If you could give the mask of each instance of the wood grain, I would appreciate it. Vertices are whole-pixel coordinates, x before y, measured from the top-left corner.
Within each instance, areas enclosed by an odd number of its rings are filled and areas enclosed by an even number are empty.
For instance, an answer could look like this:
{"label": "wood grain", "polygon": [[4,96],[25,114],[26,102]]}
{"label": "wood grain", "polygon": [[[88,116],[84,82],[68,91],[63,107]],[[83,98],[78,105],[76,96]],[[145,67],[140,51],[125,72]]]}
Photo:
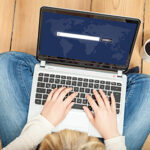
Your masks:
{"label": "wood grain", "polygon": [[[150,39],[150,0],[146,0],[145,16],[144,29],[144,41],[145,43],[147,39]],[[150,63],[149,62],[143,61],[143,73],[146,74],[150,75]]]}
{"label": "wood grain", "polygon": [[15,51],[20,51],[25,52],[30,54],[35,55],[36,51],[37,43],[38,29],[39,15],[39,11],[41,6],[51,6],[67,8],[74,9],[86,10],[90,10],[90,4],[91,0],[48,0],[27,0],[23,1],[21,0],[17,0],[16,7],[15,19],[14,30],[12,46],[12,50]]}
{"label": "wood grain", "polygon": [[4,52],[9,51],[10,47],[11,36],[12,26],[13,19],[13,15],[15,0],[0,0],[0,53]]}
{"label": "wood grain", "polygon": [[141,59],[139,53],[140,47],[141,49],[142,41],[142,37],[143,19],[144,1],[142,0],[93,0],[92,3],[92,11],[96,11],[97,12],[109,14],[116,15],[126,16],[139,18],[141,20],[141,24],[140,28],[136,42],[133,53],[130,64],[130,67],[138,66],[141,67]]}
{"label": "wood grain", "polygon": [[142,150],[150,150],[150,133],[144,144]]}

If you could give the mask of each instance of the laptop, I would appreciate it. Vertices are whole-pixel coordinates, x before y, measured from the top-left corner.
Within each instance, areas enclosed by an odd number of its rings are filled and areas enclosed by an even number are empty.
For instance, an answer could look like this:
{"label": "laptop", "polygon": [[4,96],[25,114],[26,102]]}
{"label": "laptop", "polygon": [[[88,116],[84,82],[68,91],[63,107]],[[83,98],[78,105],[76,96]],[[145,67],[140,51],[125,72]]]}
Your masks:
{"label": "laptop", "polygon": [[113,93],[116,101],[117,123],[120,135],[122,135],[123,131],[126,89],[127,77],[125,73],[128,69],[135,42],[140,24],[140,20],[135,18],[108,15],[104,14],[74,10],[50,7],[41,7],[40,12],[39,27],[36,58],[40,62],[35,65],[33,78],[28,117],[28,121],[40,113],[46,101],[48,94],[55,88],[59,88],[63,86],[68,87],[72,87],[73,90],[67,95],[69,95],[75,91],[79,93],[77,97],[73,100],[75,103],[66,117],[52,132],[56,132],[64,129],[68,129],[80,131],[88,133],[88,136],[101,137],[100,133],[95,129],[88,119],[83,109],[83,106],[87,106],[92,112],[92,109],[85,97],[86,94],[90,94],[94,100],[93,89],[102,89],[110,100],[110,94]]}

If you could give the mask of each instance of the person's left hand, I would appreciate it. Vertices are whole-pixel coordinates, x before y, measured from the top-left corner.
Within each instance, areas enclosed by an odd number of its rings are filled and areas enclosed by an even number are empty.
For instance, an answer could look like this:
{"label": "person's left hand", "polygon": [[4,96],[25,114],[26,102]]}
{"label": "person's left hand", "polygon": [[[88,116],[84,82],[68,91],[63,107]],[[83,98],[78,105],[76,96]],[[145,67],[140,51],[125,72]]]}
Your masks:
{"label": "person's left hand", "polygon": [[71,101],[79,94],[76,92],[73,93],[64,100],[63,100],[66,95],[72,90],[72,88],[60,87],[62,88],[51,90],[53,91],[49,94],[46,102],[41,113],[42,117],[43,116],[51,123],[55,126],[56,126],[65,118],[67,114],[70,110],[74,103]]}

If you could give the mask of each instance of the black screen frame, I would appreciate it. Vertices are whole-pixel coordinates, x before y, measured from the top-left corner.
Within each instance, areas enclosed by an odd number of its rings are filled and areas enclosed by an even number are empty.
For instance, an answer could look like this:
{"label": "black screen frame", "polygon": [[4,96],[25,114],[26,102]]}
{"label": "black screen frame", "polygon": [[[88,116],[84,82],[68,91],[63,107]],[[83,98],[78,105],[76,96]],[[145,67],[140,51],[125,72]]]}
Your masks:
{"label": "black screen frame", "polygon": [[[39,22],[38,37],[37,44],[36,59],[40,61],[43,60],[44,60],[49,63],[53,63],[58,64],[67,65],[81,67],[97,69],[104,70],[116,71],[121,70],[125,72],[128,70],[130,61],[133,51],[137,36],[141,22],[138,18],[132,18],[119,16],[103,14],[84,11],[75,10],[60,8],[52,7],[48,7],[44,6],[40,8],[40,17]],[[103,19],[107,20],[125,22],[129,22],[137,24],[136,30],[131,47],[130,49],[128,58],[125,66],[119,65],[109,64],[105,63],[101,63],[79,60],[71,59],[67,58],[63,58],[51,56],[40,55],[40,49],[41,33],[43,17],[43,13],[45,12],[53,12],[58,13],[71,15],[80,16],[91,18]]]}

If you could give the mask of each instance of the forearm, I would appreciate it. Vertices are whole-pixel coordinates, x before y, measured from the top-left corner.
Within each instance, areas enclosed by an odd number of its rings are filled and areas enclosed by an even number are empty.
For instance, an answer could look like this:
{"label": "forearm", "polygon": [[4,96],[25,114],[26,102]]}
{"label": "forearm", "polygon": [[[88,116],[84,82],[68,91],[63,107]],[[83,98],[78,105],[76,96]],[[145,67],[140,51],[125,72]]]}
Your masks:
{"label": "forearm", "polygon": [[43,138],[48,134],[51,133],[51,132],[54,127],[50,122],[40,115],[36,117],[33,120],[26,124],[22,132],[19,137],[17,137],[14,141],[9,144],[4,148],[1,150],[30,150],[35,149],[38,144],[42,142]]}
{"label": "forearm", "polygon": [[126,150],[125,141],[125,137],[123,136],[117,136],[119,137],[115,137],[104,141],[106,148],[106,150]]}

